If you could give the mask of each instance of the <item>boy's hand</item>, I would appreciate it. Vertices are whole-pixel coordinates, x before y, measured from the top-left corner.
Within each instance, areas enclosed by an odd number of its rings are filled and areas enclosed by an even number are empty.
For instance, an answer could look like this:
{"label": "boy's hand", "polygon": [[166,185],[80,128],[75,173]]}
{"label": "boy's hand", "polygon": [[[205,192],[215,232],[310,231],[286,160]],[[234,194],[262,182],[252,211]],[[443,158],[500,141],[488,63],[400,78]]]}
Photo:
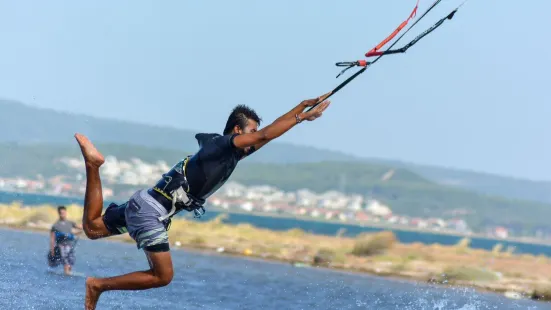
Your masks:
{"label": "boy's hand", "polygon": [[[326,100],[321,103],[314,108],[309,111],[305,112],[302,113],[301,118],[305,120],[312,121],[322,116],[323,113],[331,103],[329,100]],[[317,99],[314,103],[314,105],[317,101]]]}
{"label": "boy's hand", "polygon": [[325,100],[331,93],[332,92],[329,92],[319,97],[314,99],[310,99],[302,101],[302,106],[303,104],[304,109],[315,105],[317,103]]}

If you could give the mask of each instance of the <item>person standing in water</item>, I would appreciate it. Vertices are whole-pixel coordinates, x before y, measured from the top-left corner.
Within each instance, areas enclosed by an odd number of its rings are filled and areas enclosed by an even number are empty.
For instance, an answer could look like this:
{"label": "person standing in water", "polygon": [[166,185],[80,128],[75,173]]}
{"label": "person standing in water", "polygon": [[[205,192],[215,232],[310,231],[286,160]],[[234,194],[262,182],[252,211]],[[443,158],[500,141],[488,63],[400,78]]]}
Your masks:
{"label": "person standing in water", "polygon": [[[228,179],[239,162],[271,141],[277,138],[304,120],[312,121],[320,117],[331,102],[325,100],[329,94],[314,99],[305,100],[264,128],[258,129],[261,120],[255,111],[244,105],[237,106],[228,117],[223,134],[196,134],[200,148],[198,152],[180,161],[169,171],[163,175],[157,183],[150,188],[137,191],[129,200],[120,205],[112,203],[102,216],[103,201],[102,188],[99,169],[104,162],[104,157],[94,146],[87,137],[79,133],[75,135],[85,161],[86,177],[86,191],[84,201],[83,228],[86,235],[91,239],[98,239],[127,232],[136,241],[138,249],[143,249],[149,262],[150,269],[108,278],[86,278],[85,309],[95,309],[98,299],[103,292],[111,290],[142,290],[166,286],[171,282],[174,274],[167,232],[172,216],[182,210],[195,213],[200,216],[206,199],[221,187]],[[303,111],[319,102],[321,103],[308,111]],[[178,137],[173,138],[178,142]]]}
{"label": "person standing in water", "polygon": [[72,271],[72,267],[75,263],[74,246],[75,248],[75,235],[73,229],[82,230],[82,225],[78,224],[73,221],[67,219],[67,211],[65,206],[58,206],[58,213],[59,219],[52,225],[50,233],[50,251],[48,257],[50,267],[55,267],[61,264],[64,266],[64,272],[66,275],[70,275]]}

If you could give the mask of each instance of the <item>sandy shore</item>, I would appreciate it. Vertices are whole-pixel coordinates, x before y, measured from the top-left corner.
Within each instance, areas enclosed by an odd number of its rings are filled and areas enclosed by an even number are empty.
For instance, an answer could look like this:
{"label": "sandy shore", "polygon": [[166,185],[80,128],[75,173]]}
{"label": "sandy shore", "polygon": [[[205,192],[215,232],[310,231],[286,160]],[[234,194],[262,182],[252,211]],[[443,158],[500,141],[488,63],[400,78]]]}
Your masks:
{"label": "sandy shore", "polygon": [[[464,239],[455,246],[449,246],[399,243],[391,232],[381,232],[350,238],[339,236],[322,236],[309,234],[297,229],[279,232],[256,228],[247,224],[232,225],[224,224],[221,217],[211,221],[203,223],[181,219],[174,219],[168,233],[172,249],[182,248],[226,255],[235,255],[289,263],[299,267],[319,267],[345,271],[358,272],[381,276],[402,278],[448,286],[468,286],[479,290],[502,293],[511,298],[528,298],[551,301],[551,258],[543,256],[516,255],[502,249],[499,244],[491,251],[480,250],[469,248],[469,239]],[[57,216],[55,207],[43,206],[27,208],[17,204],[0,205],[0,225],[8,228],[37,231],[48,231]],[[69,218],[79,221],[82,215],[82,206],[68,206]],[[122,236],[109,237],[109,240],[128,242],[135,242],[126,234]]]}

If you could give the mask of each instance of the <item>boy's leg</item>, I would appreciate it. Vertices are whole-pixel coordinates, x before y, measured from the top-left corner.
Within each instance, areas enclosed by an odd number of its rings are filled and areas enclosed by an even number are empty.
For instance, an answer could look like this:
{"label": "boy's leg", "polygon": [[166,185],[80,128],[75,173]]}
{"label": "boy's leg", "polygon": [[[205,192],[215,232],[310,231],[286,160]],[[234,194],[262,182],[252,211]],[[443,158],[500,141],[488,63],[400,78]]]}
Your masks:
{"label": "boy's leg", "polygon": [[136,242],[139,249],[144,249],[150,265],[150,269],[146,271],[139,271],[120,276],[99,279],[97,278],[88,278],[86,281],[86,297],[85,301],[86,309],[94,309],[101,293],[110,290],[141,290],[165,286],[171,282],[173,275],[173,269],[167,232],[164,223],[160,221],[159,217],[167,214],[166,209],[150,196],[146,190],[140,190],[131,197],[124,207],[126,226],[129,234]]}
{"label": "boy's leg", "polygon": [[79,145],[85,162],[86,172],[86,190],[84,203],[83,220],[83,229],[87,237],[91,239],[96,239],[106,237],[111,234],[104,224],[101,215],[103,204],[102,188],[99,170],[100,166],[104,163],[104,157],[85,136],[77,133],[75,137]]}
{"label": "boy's leg", "polygon": [[85,309],[90,310],[95,309],[96,305],[101,293],[111,290],[141,290],[160,287],[168,285],[171,281],[173,276],[173,269],[170,252],[151,252],[145,251],[147,257],[150,265],[150,269],[146,271],[139,271],[119,276],[107,278],[88,278],[86,281],[86,290]]}

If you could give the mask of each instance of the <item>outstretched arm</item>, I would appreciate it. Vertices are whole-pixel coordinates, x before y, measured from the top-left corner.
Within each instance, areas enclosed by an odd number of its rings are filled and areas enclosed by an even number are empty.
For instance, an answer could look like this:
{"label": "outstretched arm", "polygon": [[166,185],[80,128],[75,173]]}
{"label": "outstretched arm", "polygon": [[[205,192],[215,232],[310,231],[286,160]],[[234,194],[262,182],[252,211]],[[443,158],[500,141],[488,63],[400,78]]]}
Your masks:
{"label": "outstretched arm", "polygon": [[264,128],[256,132],[238,135],[232,140],[236,148],[244,148],[254,146],[255,150],[257,150],[266,144],[282,135],[303,120],[313,121],[321,116],[323,112],[329,105],[331,101],[325,101],[320,104],[310,111],[304,112],[305,108],[312,106],[318,102],[324,100],[328,94],[327,94],[317,98],[303,101],[293,109],[281,116],[272,123]]}

